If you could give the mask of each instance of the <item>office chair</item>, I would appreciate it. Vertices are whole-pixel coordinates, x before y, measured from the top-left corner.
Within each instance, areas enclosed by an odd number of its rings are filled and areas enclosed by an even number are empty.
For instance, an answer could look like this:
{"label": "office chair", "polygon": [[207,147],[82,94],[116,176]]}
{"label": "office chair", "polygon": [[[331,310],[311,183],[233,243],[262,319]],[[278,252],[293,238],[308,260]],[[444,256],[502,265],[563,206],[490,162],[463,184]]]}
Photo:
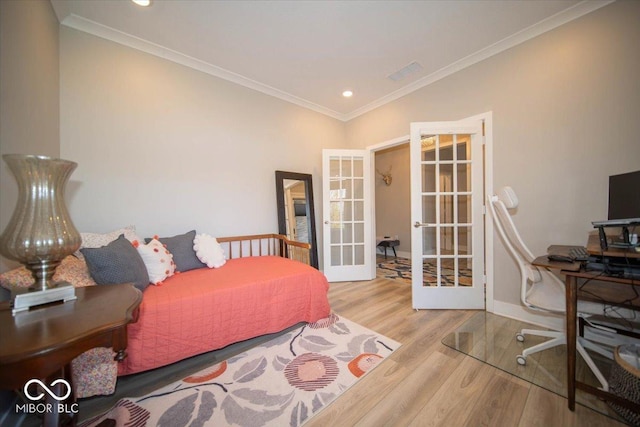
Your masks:
{"label": "office chair", "polygon": [[[549,270],[531,265],[535,258],[522,240],[513,222],[508,210],[518,207],[518,198],[511,187],[504,187],[495,195],[488,197],[488,202],[492,217],[505,246],[517,262],[521,276],[521,301],[527,307],[533,310],[564,316],[566,309],[566,296],[564,283]],[[527,356],[556,346],[566,344],[566,335],[564,331],[523,329],[516,335],[517,341],[524,342],[526,335],[531,335],[547,337],[552,339],[523,350],[522,354],[517,356],[517,362],[521,365],[525,365]],[[611,359],[613,354],[579,336],[576,348],[596,377],[601,384],[603,390],[608,391],[608,383],[587,352],[585,347]]]}

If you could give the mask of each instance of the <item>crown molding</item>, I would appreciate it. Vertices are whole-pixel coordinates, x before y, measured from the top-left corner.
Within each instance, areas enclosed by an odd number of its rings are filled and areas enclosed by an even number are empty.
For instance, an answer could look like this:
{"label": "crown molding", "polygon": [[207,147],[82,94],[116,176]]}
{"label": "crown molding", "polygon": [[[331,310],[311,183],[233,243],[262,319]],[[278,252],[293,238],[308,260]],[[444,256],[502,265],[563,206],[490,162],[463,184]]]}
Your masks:
{"label": "crown molding", "polygon": [[473,54],[428,75],[350,113],[343,114],[270,86],[261,83],[225,69],[129,34],[73,14],[64,18],[61,24],[128,47],[145,52],[234,83],[331,117],[341,121],[346,122],[431,84],[459,71],[567,23],[582,16],[614,2],[616,0],[585,0],[571,7]]}
{"label": "crown molding", "polygon": [[609,4],[616,0],[585,0],[573,6],[498,42],[419,79],[375,101],[342,116],[342,120],[348,121],[420,89],[459,71],[538,36]]}
{"label": "crown molding", "polygon": [[217,66],[143,39],[71,13],[60,23],[68,27],[153,55],[205,73],[286,101],[331,117],[340,120],[344,121],[344,115],[340,113],[298,97]]}

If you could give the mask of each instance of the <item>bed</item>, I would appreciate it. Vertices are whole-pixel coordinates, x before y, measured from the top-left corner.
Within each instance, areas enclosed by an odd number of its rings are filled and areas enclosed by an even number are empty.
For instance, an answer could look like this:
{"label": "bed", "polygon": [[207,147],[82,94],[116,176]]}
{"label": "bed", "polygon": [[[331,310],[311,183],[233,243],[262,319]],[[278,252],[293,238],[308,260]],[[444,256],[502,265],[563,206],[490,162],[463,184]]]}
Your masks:
{"label": "bed", "polygon": [[131,374],[167,365],[192,356],[224,347],[235,342],[282,330],[299,322],[314,322],[328,316],[330,311],[327,295],[329,285],[324,275],[308,265],[308,245],[288,241],[284,236],[273,234],[224,238],[217,239],[224,248],[228,259],[223,267],[195,269],[169,277],[161,286],[149,286],[144,292],[137,322],[128,326],[128,357],[118,365],[118,375]]}
{"label": "bed", "polygon": [[[309,265],[309,244],[290,241],[278,233],[221,238],[217,239],[225,253],[226,262],[220,268],[197,268],[175,274],[156,286],[145,287],[135,323],[129,324],[127,330],[127,357],[116,366],[110,349],[95,349],[75,359],[72,367],[77,397],[110,394],[115,387],[115,372],[119,376],[136,373],[168,365],[199,354],[222,348],[233,343],[282,330],[301,322],[314,322],[329,316],[330,310],[327,295],[329,286],[324,274]],[[67,280],[80,286],[96,285],[87,275],[87,265],[71,255],[59,271],[59,280]],[[19,271],[23,277],[26,271]]]}

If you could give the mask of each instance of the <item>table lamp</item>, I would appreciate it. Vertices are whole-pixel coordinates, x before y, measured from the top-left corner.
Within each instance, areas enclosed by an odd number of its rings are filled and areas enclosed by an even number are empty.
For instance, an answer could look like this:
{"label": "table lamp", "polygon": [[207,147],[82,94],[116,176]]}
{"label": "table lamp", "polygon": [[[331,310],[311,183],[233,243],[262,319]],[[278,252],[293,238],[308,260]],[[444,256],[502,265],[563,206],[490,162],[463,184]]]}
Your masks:
{"label": "table lamp", "polygon": [[31,273],[36,282],[25,292],[15,293],[13,300],[13,314],[34,306],[62,300],[66,301],[75,299],[75,288],[67,283],[54,284],[52,279],[56,268],[65,257],[75,252],[81,244],[81,237],[71,220],[64,201],[64,190],[69,177],[78,164],[71,161],[35,155],[8,154],[3,156],[18,184],[18,198],[15,210],[6,228],[0,237],[0,253],[7,258],[24,264]]}

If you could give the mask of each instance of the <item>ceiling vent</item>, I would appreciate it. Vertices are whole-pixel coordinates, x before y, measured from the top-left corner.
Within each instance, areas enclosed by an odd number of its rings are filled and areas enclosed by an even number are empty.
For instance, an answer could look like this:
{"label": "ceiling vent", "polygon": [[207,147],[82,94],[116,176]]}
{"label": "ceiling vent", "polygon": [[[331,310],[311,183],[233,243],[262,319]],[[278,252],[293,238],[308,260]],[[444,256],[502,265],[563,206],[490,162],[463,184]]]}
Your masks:
{"label": "ceiling vent", "polygon": [[390,80],[395,81],[399,81],[405,78],[409,75],[417,72],[423,69],[423,68],[419,63],[414,61],[401,69],[387,76]]}

